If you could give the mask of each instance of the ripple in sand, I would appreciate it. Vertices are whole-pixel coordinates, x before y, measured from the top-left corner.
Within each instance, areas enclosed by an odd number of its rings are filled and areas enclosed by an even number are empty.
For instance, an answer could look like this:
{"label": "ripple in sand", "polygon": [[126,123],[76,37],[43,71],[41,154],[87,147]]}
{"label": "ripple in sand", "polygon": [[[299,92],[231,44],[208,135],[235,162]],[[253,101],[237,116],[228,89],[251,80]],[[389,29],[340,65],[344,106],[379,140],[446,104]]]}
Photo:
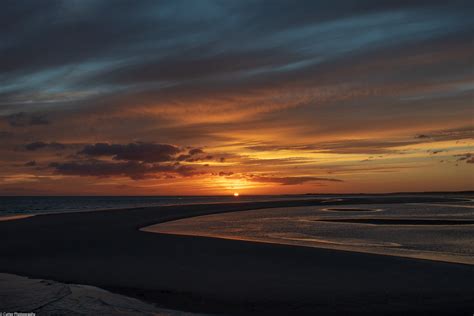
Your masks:
{"label": "ripple in sand", "polygon": [[316,221],[323,222],[328,222],[351,223],[365,224],[382,225],[438,225],[474,225],[474,220],[460,220],[428,219],[394,219],[372,218],[348,218],[346,219],[320,219]]}

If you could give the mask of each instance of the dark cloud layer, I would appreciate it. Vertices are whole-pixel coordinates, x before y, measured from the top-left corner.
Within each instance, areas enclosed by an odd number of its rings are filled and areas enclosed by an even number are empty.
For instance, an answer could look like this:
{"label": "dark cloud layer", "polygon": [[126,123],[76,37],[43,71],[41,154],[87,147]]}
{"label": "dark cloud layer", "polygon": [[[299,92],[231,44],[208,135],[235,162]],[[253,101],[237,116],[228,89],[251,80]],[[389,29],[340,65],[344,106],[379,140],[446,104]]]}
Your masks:
{"label": "dark cloud layer", "polygon": [[128,177],[134,180],[139,180],[149,178],[160,178],[160,176],[170,174],[175,174],[186,177],[197,174],[194,168],[189,166],[174,165],[150,164],[133,161],[121,162],[112,162],[96,160],[89,160],[87,161],[55,162],[49,164],[49,167],[54,169],[55,173],[66,175],[104,177],[116,177],[120,176],[124,177]]}
{"label": "dark cloud layer", "polygon": [[80,154],[92,157],[111,156],[115,160],[123,160],[149,162],[164,162],[173,160],[173,156],[182,150],[178,147],[167,144],[143,143],[130,143],[125,145],[121,144],[95,143],[95,144],[86,146],[78,153]]}
{"label": "dark cloud layer", "polygon": [[[191,148],[187,154],[176,155],[184,151],[182,148],[174,145],[166,144],[139,142],[135,143],[123,144],[95,143],[84,146],[75,156],[70,156],[76,160],[61,162],[51,162],[49,165],[56,173],[66,175],[103,177],[128,177],[134,180],[138,180],[150,178],[157,178],[175,176],[188,177],[204,173],[189,165],[181,165],[179,161],[193,162],[213,157],[206,154],[202,149],[196,148]],[[59,149],[63,149],[64,145],[56,143],[49,143],[37,142],[26,145],[26,149],[33,150],[48,147]],[[119,162],[110,161],[110,157],[111,159]],[[186,159],[180,158],[184,155]]]}
{"label": "dark cloud layer", "polygon": [[140,1],[118,0],[112,4],[100,1],[49,1],[38,3],[34,1],[14,1],[3,4],[0,16],[4,26],[0,34],[3,40],[0,49],[0,71],[6,75],[1,81],[10,84],[0,91],[0,102],[6,104],[68,102],[91,96],[99,95],[101,99],[109,94],[124,94],[137,99],[153,96],[163,99],[189,95],[198,91],[234,90],[247,82],[254,86],[263,86],[272,83],[291,80],[294,76],[314,80],[314,71],[326,62],[352,60],[363,52],[369,52],[419,40],[428,40],[449,35],[452,41],[468,37],[474,26],[468,13],[474,6],[468,1],[394,1],[354,0],[338,1],[325,4],[315,1],[294,2],[290,1]]}
{"label": "dark cloud layer", "polygon": [[13,127],[22,127],[36,125],[48,125],[50,122],[42,115],[28,114],[24,112],[19,112],[6,116],[5,118],[9,125]]}
{"label": "dark cloud layer", "polygon": [[66,148],[66,145],[56,142],[47,143],[40,141],[39,142],[35,142],[31,143],[25,145],[25,148],[30,151],[34,151],[40,149],[49,148],[47,149],[58,150],[62,150]]}

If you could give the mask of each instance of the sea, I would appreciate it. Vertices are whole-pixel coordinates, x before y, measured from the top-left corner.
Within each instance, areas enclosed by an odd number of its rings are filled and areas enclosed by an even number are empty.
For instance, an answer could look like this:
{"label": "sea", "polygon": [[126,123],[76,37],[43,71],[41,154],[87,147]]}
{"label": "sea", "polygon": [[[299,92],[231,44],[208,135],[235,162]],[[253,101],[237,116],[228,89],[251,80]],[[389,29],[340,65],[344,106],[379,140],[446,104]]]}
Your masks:
{"label": "sea", "polygon": [[262,201],[272,201],[294,199],[312,198],[311,197],[298,195],[252,195],[235,197],[233,196],[223,196],[218,196],[0,196],[0,216],[25,215],[51,213],[106,210],[124,209],[135,208],[174,205],[204,204],[217,203],[243,202]]}
{"label": "sea", "polygon": [[[474,265],[474,194],[454,195],[450,202],[431,203],[361,204],[330,206],[307,206],[263,209],[201,216],[163,223],[142,229],[149,232],[167,233],[221,238],[309,247],[324,248],[407,257]],[[108,196],[0,197],[0,218],[19,215],[140,208],[159,206],[239,202],[272,201],[295,199],[321,199],[342,201],[352,196],[346,195],[271,195],[261,196],[132,196],[123,197]]]}
{"label": "sea", "polygon": [[[472,198],[454,198],[451,202],[435,203],[358,204],[333,206],[314,206],[292,207],[262,209],[250,211],[215,214],[183,219],[154,225],[142,230],[150,232],[199,236],[299,246],[388,255],[474,265],[474,203]],[[340,200],[346,198],[341,195]]]}

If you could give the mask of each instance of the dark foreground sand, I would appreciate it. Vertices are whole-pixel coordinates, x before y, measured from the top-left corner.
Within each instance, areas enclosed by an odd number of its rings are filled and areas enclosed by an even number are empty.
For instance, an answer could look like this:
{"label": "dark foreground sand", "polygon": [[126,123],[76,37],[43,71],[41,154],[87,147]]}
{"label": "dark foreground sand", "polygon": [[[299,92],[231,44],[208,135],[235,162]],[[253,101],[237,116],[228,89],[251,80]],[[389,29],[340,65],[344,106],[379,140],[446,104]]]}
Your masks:
{"label": "dark foreground sand", "polygon": [[76,284],[66,284],[50,280],[34,279],[8,274],[0,273],[0,299],[2,306],[2,311],[20,311],[24,310],[35,313],[37,315],[93,315],[148,316],[204,316],[204,314],[186,313],[179,311],[160,308],[133,298],[110,292],[96,287]]}
{"label": "dark foreground sand", "polygon": [[[167,235],[142,232],[137,229],[153,224],[191,216],[230,211],[275,207],[312,205],[334,205],[411,202],[442,202],[442,199],[425,197],[411,198],[394,196],[373,198],[364,197],[347,199],[338,202],[298,201],[176,206],[129,210],[43,215],[11,221],[0,222],[0,272],[71,283],[91,285],[156,303],[165,308],[205,313],[290,315],[309,314],[380,315],[384,314],[471,315],[474,311],[474,266],[420,260],[341,251],[198,237]],[[4,309],[0,296],[0,312]]]}

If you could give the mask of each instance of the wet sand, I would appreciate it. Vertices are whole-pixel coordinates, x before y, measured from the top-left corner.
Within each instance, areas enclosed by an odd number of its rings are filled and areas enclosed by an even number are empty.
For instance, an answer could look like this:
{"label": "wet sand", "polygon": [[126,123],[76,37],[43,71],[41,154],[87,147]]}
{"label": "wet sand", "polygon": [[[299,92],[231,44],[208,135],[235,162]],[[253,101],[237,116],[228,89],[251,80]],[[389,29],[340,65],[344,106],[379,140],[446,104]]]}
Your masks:
{"label": "wet sand", "polygon": [[329,203],[315,200],[176,206],[141,209],[41,215],[17,220],[0,222],[0,271],[68,283],[91,285],[151,302],[165,308],[204,313],[289,315],[294,314],[390,314],[411,313],[471,315],[474,308],[473,292],[474,270],[473,266],[333,250],[210,238],[147,233],[138,229],[154,224],[198,215],[263,208],[314,205],[335,205],[386,203],[444,202],[442,198],[382,196],[374,197],[349,198]]}
{"label": "wet sand", "polygon": [[327,222],[350,223],[366,224],[377,225],[431,225],[474,225],[474,220],[447,220],[425,219],[399,219],[377,218],[349,218],[345,219],[341,218],[342,219],[318,219],[317,222]]}
{"label": "wet sand", "polygon": [[8,216],[0,216],[0,222],[4,221],[8,221],[21,219],[33,216],[35,215],[10,215]]}

